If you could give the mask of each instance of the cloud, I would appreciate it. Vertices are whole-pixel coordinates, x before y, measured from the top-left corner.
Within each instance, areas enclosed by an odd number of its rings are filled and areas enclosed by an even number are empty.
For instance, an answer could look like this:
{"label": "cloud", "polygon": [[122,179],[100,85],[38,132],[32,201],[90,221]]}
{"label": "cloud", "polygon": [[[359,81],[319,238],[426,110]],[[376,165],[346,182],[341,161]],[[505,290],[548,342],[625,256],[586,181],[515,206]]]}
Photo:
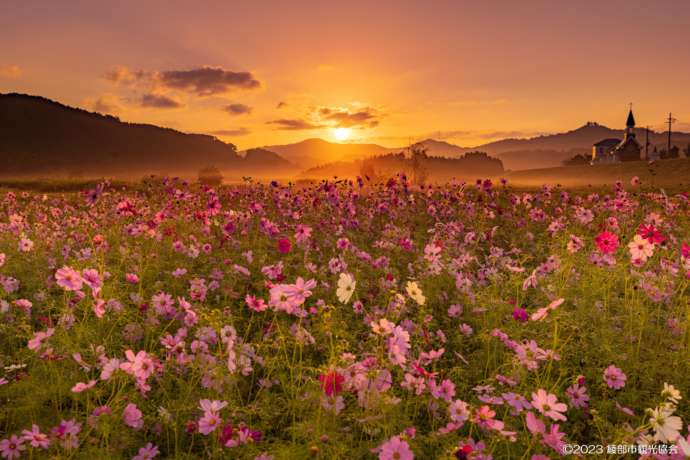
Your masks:
{"label": "cloud", "polygon": [[116,95],[110,93],[106,93],[94,98],[88,98],[84,101],[84,105],[94,111],[105,114],[111,114],[116,113],[122,110],[122,100]]}
{"label": "cloud", "polygon": [[227,105],[224,109],[228,114],[233,115],[237,115],[248,114],[252,112],[252,108],[244,104],[235,103],[233,104]]}
{"label": "cloud", "polygon": [[18,78],[22,76],[23,72],[19,66],[15,65],[8,65],[6,66],[0,66],[0,77],[14,78]]}
{"label": "cloud", "polygon": [[321,107],[317,109],[317,115],[322,122],[329,122],[336,127],[361,128],[373,128],[379,124],[381,116],[377,111],[369,107],[367,107],[351,110],[347,108],[339,107],[332,108],[330,107]]}
{"label": "cloud", "polygon": [[148,93],[143,95],[140,102],[142,107],[155,108],[168,109],[179,108],[183,106],[180,103],[170,97],[164,95],[160,95]]}
{"label": "cloud", "polygon": [[266,123],[277,126],[277,129],[286,130],[308,130],[317,129],[325,127],[324,125],[315,124],[305,120],[299,119],[280,119],[276,120],[269,121]]}
{"label": "cloud", "polygon": [[249,72],[238,72],[230,71],[217,67],[204,67],[200,68],[187,70],[176,70],[160,72],[155,77],[160,84],[169,88],[195,93],[200,96],[206,96],[226,93],[234,89],[243,89],[248,90],[260,87],[260,82]]}
{"label": "cloud", "polygon": [[107,80],[117,84],[128,85],[132,85],[136,83],[150,78],[152,74],[142,71],[132,71],[128,68],[124,66],[115,66],[105,73],[104,78]]}
{"label": "cloud", "polygon": [[124,66],[116,66],[105,73],[104,78],[113,83],[149,92],[156,90],[175,90],[203,96],[207,96],[227,93],[237,89],[248,90],[259,88],[262,84],[249,72],[236,72],[217,67],[206,66],[187,70],[147,71],[142,70],[134,71]]}
{"label": "cloud", "polygon": [[510,131],[495,131],[480,133],[476,136],[483,139],[507,139],[524,138],[533,137],[546,134],[548,133],[540,132],[523,131],[514,130]]}
{"label": "cloud", "polygon": [[233,129],[223,129],[209,132],[210,134],[218,136],[225,136],[229,137],[236,136],[241,136],[249,134],[250,130],[244,127]]}

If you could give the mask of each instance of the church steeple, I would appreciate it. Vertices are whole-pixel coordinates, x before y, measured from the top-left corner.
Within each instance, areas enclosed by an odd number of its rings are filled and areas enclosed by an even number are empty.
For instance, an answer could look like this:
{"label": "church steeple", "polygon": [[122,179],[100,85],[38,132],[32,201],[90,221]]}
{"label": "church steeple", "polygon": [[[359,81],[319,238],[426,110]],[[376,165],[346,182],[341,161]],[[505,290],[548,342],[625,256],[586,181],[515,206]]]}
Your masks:
{"label": "church steeple", "polygon": [[635,121],[631,107],[627,118],[626,125],[629,128],[634,128],[635,126]]}

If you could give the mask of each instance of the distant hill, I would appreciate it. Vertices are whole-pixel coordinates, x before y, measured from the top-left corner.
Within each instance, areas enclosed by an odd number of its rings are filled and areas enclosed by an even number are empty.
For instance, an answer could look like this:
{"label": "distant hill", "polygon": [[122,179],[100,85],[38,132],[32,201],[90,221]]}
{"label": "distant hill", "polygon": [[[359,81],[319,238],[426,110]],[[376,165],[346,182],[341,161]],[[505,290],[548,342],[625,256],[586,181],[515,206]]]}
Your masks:
{"label": "distant hill", "polygon": [[299,165],[301,169],[305,169],[338,161],[348,161],[366,158],[387,153],[392,149],[374,144],[361,144],[333,143],[317,138],[313,138],[292,144],[267,146],[262,148],[274,152],[296,165]]}
{"label": "distant hill", "polygon": [[244,154],[242,167],[257,174],[264,173],[295,173],[299,172],[300,168],[276,153],[266,149],[260,148],[248,149]]}
{"label": "distant hill", "polygon": [[220,168],[235,168],[242,163],[233,144],[225,143],[211,136],[198,134],[188,134],[170,129],[144,124],[125,123],[112,116],[104,115],[66,106],[42,97],[12,93],[0,95],[0,170],[2,174],[15,176],[49,174],[64,174],[73,176],[154,173],[175,173],[186,171],[194,173],[203,166],[214,165]]}
{"label": "distant hill", "polygon": [[[521,139],[505,139],[471,147],[465,147],[433,139],[426,139],[415,144],[426,149],[429,156],[457,158],[471,151],[482,151],[502,160],[504,167],[510,170],[556,167],[561,165],[563,161],[577,154],[590,154],[592,145],[604,138],[622,138],[624,131],[610,128],[593,122],[589,122],[577,129],[565,132]],[[365,159],[387,153],[396,153],[407,149],[407,147],[389,148],[374,144],[347,144],[331,143],[321,139],[310,139],[292,144],[264,147],[267,149],[276,152],[304,169],[340,162]],[[667,133],[650,131],[650,147],[665,148]],[[673,132],[673,143],[684,149],[690,142],[690,134]],[[644,145],[645,139],[645,129],[635,129],[638,138]]]}
{"label": "distant hill", "polygon": [[413,144],[413,147],[420,147],[426,149],[426,153],[430,156],[454,158],[457,158],[468,152],[477,149],[463,147],[443,141],[432,139],[427,139]]}
{"label": "distant hill", "polygon": [[[624,130],[612,129],[593,122],[589,122],[576,129],[562,133],[546,135],[525,139],[506,139],[477,146],[476,149],[484,151],[502,159],[507,169],[518,170],[561,166],[562,161],[578,153],[591,154],[591,149],[593,144],[605,138],[623,138]],[[665,149],[667,141],[667,132],[655,132],[650,130],[649,137],[650,149],[655,146]],[[690,143],[690,134],[686,133],[674,132],[672,136],[673,144],[683,149]],[[644,145],[646,134],[644,128],[636,128],[635,132],[639,141]]]}
{"label": "distant hill", "polygon": [[[422,172],[428,182],[445,182],[453,179],[472,180],[480,178],[497,177],[503,174],[504,170],[501,160],[493,158],[482,152],[469,152],[460,157],[454,158],[424,154],[420,156],[418,170]],[[366,176],[378,178],[388,177],[404,171],[410,178],[416,174],[413,162],[409,156],[403,153],[391,153],[362,160],[344,161],[338,161],[306,170],[300,176],[304,178],[314,179],[329,178],[335,176],[343,178],[353,178],[359,176]]]}
{"label": "distant hill", "polygon": [[[338,162],[346,163],[403,151],[406,147],[392,148],[374,144],[334,143],[314,138],[291,144],[268,146],[247,151],[243,157],[238,154],[235,146],[208,135],[187,133],[146,124],[126,123],[114,117],[67,106],[42,97],[12,93],[0,95],[0,175],[8,177],[45,175],[80,176],[128,176],[152,173],[159,174],[195,175],[200,168],[212,165],[222,170],[225,177],[274,173],[284,175],[328,165]],[[592,145],[603,138],[623,138],[623,131],[590,122],[574,130],[524,139],[505,139],[472,147],[464,147],[433,139],[426,139],[415,144],[426,148],[428,156],[456,159],[471,151],[482,151],[501,160],[505,169],[514,170],[555,167],[576,154],[590,154]],[[673,132],[673,144],[684,150],[690,143],[690,134]],[[663,149],[666,144],[666,132],[650,132],[650,144]],[[644,129],[636,129],[638,138],[644,145],[645,135]]]}

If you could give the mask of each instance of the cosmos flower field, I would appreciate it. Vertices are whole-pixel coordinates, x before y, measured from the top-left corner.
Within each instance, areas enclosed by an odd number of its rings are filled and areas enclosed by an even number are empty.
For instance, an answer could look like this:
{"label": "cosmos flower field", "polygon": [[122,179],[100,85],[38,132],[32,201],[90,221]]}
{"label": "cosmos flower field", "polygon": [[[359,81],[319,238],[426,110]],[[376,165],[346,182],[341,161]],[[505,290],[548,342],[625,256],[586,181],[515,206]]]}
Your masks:
{"label": "cosmos flower field", "polygon": [[688,390],[690,386],[690,195],[648,188],[638,182],[577,190],[548,187],[526,190],[488,181],[417,187],[399,175],[382,184],[342,181],[303,186],[252,183],[211,188],[170,179],[123,186],[104,183],[83,192],[47,193],[5,190],[0,193],[0,454],[1,458],[358,459],[544,459],[585,452],[597,458],[683,458],[690,453]]}

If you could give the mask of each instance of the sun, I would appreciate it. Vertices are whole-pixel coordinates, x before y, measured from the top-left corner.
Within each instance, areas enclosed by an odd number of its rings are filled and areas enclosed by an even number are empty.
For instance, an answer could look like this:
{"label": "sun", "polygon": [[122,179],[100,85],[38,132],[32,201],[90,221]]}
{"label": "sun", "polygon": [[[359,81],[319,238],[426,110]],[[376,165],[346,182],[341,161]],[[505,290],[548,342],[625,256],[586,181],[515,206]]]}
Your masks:
{"label": "sun", "polygon": [[339,127],[334,130],[334,136],[336,140],[341,141],[347,140],[350,137],[351,131],[349,128]]}

